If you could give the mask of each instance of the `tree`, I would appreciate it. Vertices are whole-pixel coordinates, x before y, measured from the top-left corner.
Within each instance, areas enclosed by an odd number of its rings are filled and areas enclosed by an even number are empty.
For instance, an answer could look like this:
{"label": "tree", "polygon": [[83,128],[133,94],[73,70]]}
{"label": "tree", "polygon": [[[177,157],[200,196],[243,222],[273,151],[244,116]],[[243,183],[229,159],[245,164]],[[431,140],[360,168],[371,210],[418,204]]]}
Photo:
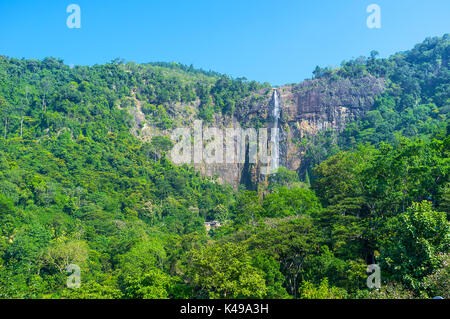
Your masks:
{"label": "tree", "polygon": [[18,115],[20,120],[20,137],[23,137],[23,127],[24,117],[26,109],[26,104],[28,104],[28,97],[29,89],[27,86],[25,95],[17,105],[15,111]]}
{"label": "tree", "polygon": [[442,265],[437,268],[433,273],[424,278],[423,285],[428,293],[429,296],[432,297],[440,296],[446,299],[450,298],[450,254],[446,253],[441,255],[442,261]]}
{"label": "tree", "polygon": [[446,213],[434,211],[430,202],[424,201],[420,203],[413,203],[406,212],[396,217],[392,218],[385,228],[389,234],[382,244],[380,260],[381,262],[381,268],[387,272],[391,278],[400,280],[410,287],[417,290],[421,288],[423,278],[433,273],[442,263],[442,253],[448,253],[450,242],[450,224],[447,219]]}
{"label": "tree", "polygon": [[370,208],[371,203],[365,200],[366,181],[364,179],[365,175],[363,173],[366,169],[376,151],[371,147],[360,146],[355,152],[341,152],[332,156],[315,168],[314,173],[317,177],[313,184],[314,189],[324,205],[331,209],[331,207],[338,209],[340,213],[347,214],[351,213],[357,216],[361,216],[367,212],[368,204]]}
{"label": "tree", "polygon": [[113,278],[108,278],[108,279],[99,283],[95,281],[91,280],[87,281],[82,281],[80,288],[76,289],[64,289],[59,293],[52,294],[48,297],[56,299],[119,299],[123,297],[122,292],[117,288],[116,283]]}
{"label": "tree", "polygon": [[146,273],[141,277],[129,280],[125,289],[125,297],[133,299],[166,299],[170,297],[170,293],[174,286],[175,278],[170,276],[162,271],[157,269],[153,269]]}
{"label": "tree", "polygon": [[309,214],[315,214],[320,210],[321,206],[313,192],[305,188],[297,187],[290,189],[281,186],[277,191],[267,195],[263,200],[264,216],[273,218]]}
{"label": "tree", "polygon": [[307,281],[303,281],[299,289],[300,299],[343,299],[347,297],[347,293],[344,289],[335,287],[329,287],[328,278],[324,278],[321,282],[319,286],[315,286],[315,285]]}
{"label": "tree", "polygon": [[295,183],[299,183],[299,178],[297,172],[293,171],[290,171],[284,167],[280,167],[275,174],[270,175],[269,178],[269,190],[272,190],[278,188],[276,187],[285,186],[289,186]]}
{"label": "tree", "polygon": [[236,298],[261,298],[265,296],[267,292],[267,288],[261,271],[253,266],[249,255],[243,246],[230,243],[222,245],[213,245],[207,246],[199,250],[193,250],[187,262],[187,269],[186,278],[188,282],[194,289],[195,296],[202,297],[231,299]]}
{"label": "tree", "polygon": [[50,90],[52,85],[49,78],[48,77],[44,77],[41,81],[40,83],[42,91],[42,109],[46,114],[47,107],[47,103],[46,98]]}
{"label": "tree", "polygon": [[140,242],[139,242],[126,253],[119,257],[119,262],[121,271],[120,276],[121,282],[125,282],[125,285],[130,282],[141,278],[150,271],[156,269],[162,269],[166,257],[166,253],[164,249],[162,241],[157,238],[154,238],[150,240],[143,240],[142,237]]}
{"label": "tree", "polygon": [[11,114],[11,108],[9,103],[1,96],[0,97],[0,114],[4,121],[4,137],[5,141],[7,139],[8,125]]}
{"label": "tree", "polygon": [[370,57],[373,61],[374,60],[378,57],[376,56],[379,56],[379,52],[375,50],[372,50],[370,53]]}
{"label": "tree", "polygon": [[48,247],[44,255],[44,263],[49,266],[55,267],[60,273],[65,273],[68,265],[72,264],[76,264],[81,267],[85,266],[85,264],[88,258],[88,248],[86,243],[82,241],[69,241],[65,242],[58,242],[54,243]]}
{"label": "tree", "polygon": [[307,262],[311,255],[318,252],[319,246],[320,235],[313,225],[312,219],[308,216],[304,216],[291,220],[276,223],[267,229],[255,235],[246,242],[249,246],[249,250],[257,250],[266,252],[275,258],[280,264],[280,269],[286,279],[285,287],[290,294],[296,298],[298,293],[298,285],[300,281],[302,273]]}
{"label": "tree", "polygon": [[246,190],[239,193],[235,204],[233,210],[233,214],[235,219],[235,223],[239,225],[250,224],[256,226],[262,215],[263,211],[258,194],[255,192]]}
{"label": "tree", "polygon": [[285,277],[280,270],[280,263],[272,256],[268,253],[263,251],[257,250],[250,252],[253,266],[261,270],[264,276],[265,283],[267,288],[267,293],[265,298],[272,299],[287,299],[291,298],[283,286],[285,281]]}

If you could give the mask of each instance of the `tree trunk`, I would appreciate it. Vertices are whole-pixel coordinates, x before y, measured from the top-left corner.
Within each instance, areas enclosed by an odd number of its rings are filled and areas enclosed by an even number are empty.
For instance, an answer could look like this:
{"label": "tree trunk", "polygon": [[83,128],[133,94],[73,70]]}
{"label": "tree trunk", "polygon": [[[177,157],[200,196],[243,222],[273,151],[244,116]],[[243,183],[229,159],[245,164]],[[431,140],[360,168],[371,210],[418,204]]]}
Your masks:
{"label": "tree trunk", "polygon": [[5,121],[5,125],[4,138],[6,141],[7,137],[7,131],[8,119],[6,116]]}
{"label": "tree trunk", "polygon": [[24,120],[22,115],[20,125],[20,137],[23,137],[23,122]]}

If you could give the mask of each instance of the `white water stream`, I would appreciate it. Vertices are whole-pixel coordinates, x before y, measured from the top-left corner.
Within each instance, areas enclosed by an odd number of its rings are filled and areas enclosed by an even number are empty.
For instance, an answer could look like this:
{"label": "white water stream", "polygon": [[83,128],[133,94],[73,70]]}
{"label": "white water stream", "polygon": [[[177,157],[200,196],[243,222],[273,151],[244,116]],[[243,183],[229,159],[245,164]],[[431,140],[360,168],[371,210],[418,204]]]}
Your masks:
{"label": "white water stream", "polygon": [[274,106],[272,115],[273,117],[274,127],[273,127],[271,136],[272,142],[272,150],[271,159],[272,157],[271,165],[272,171],[275,172],[278,170],[279,164],[279,129],[278,124],[279,126],[280,110],[280,103],[278,93],[275,89],[273,98],[274,100]]}

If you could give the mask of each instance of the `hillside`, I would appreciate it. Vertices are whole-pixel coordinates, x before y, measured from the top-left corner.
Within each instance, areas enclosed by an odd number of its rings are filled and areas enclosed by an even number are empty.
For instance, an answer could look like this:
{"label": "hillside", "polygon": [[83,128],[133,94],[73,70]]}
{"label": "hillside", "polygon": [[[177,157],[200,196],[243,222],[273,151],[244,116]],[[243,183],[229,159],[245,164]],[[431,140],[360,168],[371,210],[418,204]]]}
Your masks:
{"label": "hillside", "polygon": [[[450,37],[446,36],[428,39],[409,50],[381,60],[374,51],[370,57],[344,62],[338,69],[316,68],[313,78],[298,84],[273,88],[267,83],[259,83],[173,63],[138,64],[116,60],[104,65],[68,67],[59,59],[30,60],[0,57],[0,291],[0,298],[398,298],[448,296],[450,232],[449,219],[450,206],[448,113],[450,108]],[[231,127],[256,128],[279,127],[279,170],[270,176],[262,174],[258,163],[174,165],[169,155],[174,142],[169,137],[175,128],[192,127],[194,120],[202,120],[204,125],[223,129]],[[379,291],[366,288],[366,265],[375,263],[381,266],[383,283]],[[79,265],[81,272],[81,288],[68,290],[66,267],[71,264]],[[204,222],[218,220],[221,226],[206,233]]]}

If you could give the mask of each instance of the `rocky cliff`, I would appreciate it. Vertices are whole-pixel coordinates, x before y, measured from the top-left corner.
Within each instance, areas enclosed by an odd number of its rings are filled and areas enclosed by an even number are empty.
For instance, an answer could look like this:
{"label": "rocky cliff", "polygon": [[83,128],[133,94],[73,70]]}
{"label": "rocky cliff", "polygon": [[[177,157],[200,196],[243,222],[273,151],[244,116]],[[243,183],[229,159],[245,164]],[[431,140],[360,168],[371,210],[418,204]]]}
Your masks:
{"label": "rocky cliff", "polygon": [[[278,91],[280,103],[280,118],[277,122],[280,130],[279,145],[279,164],[291,170],[298,170],[302,162],[305,149],[300,142],[305,138],[311,138],[321,131],[331,129],[337,131],[342,131],[346,124],[363,114],[373,106],[376,96],[381,94],[385,87],[385,80],[368,75],[352,79],[329,75],[331,76],[305,81],[297,85],[285,86],[270,90],[266,89],[255,92],[252,96],[245,100],[237,101],[234,116],[224,116],[217,114],[212,123],[204,123],[204,127],[217,127],[223,129],[233,127],[273,127],[274,90]],[[261,174],[261,168],[259,164],[238,163],[234,164],[209,164],[204,163],[193,165],[207,176],[217,176],[220,181],[229,183],[234,186],[245,184],[249,187],[253,188],[267,177]],[[173,114],[180,118],[178,122],[188,126],[192,124],[196,117],[194,112],[187,114],[185,109],[195,109],[196,105],[175,105],[171,107]],[[159,134],[170,135],[170,131],[162,132],[147,123],[142,124],[143,119],[138,108],[133,114],[143,128],[139,134],[143,139]]]}

